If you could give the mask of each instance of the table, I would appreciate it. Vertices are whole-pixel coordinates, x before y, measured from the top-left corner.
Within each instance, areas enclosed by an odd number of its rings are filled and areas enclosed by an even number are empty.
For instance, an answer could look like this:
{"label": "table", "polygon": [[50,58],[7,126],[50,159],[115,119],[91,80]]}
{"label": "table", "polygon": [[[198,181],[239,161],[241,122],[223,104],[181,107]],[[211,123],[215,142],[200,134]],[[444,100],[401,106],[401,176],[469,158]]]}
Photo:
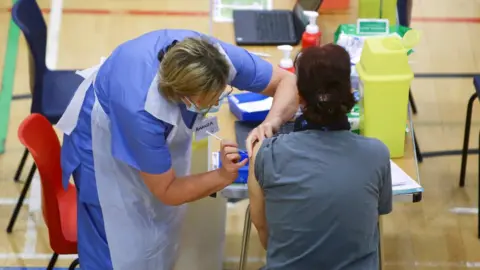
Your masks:
{"label": "table", "polygon": [[[418,164],[413,137],[414,129],[409,116],[409,131],[406,137],[405,154],[402,158],[393,159],[393,161],[413,179],[419,182]],[[234,122],[238,120],[229,110],[227,102],[221,106],[218,113],[214,114],[217,116],[220,129],[218,136],[235,142],[235,137]],[[226,23],[219,24],[213,23],[213,35],[218,38],[224,41],[234,43],[233,25]],[[246,263],[248,242],[251,226],[249,212],[249,208],[247,208],[244,227],[244,231],[240,259],[240,265],[239,269],[244,269]],[[252,52],[258,52],[270,54],[270,58],[266,59],[276,66],[282,56],[275,46],[249,46],[245,48]],[[227,197],[247,198],[247,193],[245,187],[237,186],[231,186],[220,193]],[[394,202],[420,202],[422,197],[422,192],[414,192],[416,193],[399,194],[394,196]],[[218,141],[209,137],[208,144],[208,166],[212,169],[212,153],[218,151],[220,146]],[[275,1],[275,8],[281,8],[288,9],[292,6],[294,1],[280,1]],[[292,58],[299,48],[297,46],[292,54]],[[379,226],[382,233],[382,223],[380,218]],[[382,263],[383,253],[379,255]],[[224,213],[218,213],[223,216],[227,215]],[[379,244],[381,248],[382,239]],[[236,192],[231,192],[233,188]]]}

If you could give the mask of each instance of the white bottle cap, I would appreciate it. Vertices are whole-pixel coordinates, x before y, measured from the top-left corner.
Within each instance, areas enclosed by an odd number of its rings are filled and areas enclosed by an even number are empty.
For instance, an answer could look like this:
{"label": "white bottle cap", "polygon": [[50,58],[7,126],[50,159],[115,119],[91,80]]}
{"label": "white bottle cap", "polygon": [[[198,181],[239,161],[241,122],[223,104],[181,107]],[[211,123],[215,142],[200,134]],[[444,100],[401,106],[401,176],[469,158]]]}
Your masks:
{"label": "white bottle cap", "polygon": [[318,12],[312,11],[304,11],[304,15],[308,17],[309,21],[309,23],[307,26],[305,31],[310,34],[316,34],[319,32],[319,28],[316,23],[318,15]]}
{"label": "white bottle cap", "polygon": [[279,66],[282,68],[286,69],[294,67],[293,66],[293,61],[290,56],[293,49],[293,47],[289,45],[281,45],[277,47],[279,50],[283,52],[283,57],[280,62]]}

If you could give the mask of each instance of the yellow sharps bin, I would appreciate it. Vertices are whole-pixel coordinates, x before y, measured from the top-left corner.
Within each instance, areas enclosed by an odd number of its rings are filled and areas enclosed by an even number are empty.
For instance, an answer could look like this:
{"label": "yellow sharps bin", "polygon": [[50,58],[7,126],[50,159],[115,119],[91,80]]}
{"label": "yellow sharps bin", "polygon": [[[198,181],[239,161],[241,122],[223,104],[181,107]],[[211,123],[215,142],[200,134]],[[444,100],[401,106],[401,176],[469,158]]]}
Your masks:
{"label": "yellow sharps bin", "polygon": [[388,19],[391,26],[397,24],[397,0],[359,0],[358,5],[358,18],[377,18]]}
{"label": "yellow sharps bin", "polygon": [[407,52],[417,44],[419,40],[419,33],[414,30],[410,30],[404,36],[403,40],[396,36],[384,37],[372,37],[365,40],[360,60],[356,66],[356,70],[359,76],[359,91],[361,95],[360,106],[360,133],[365,136],[379,139],[389,148],[391,158],[396,158],[404,156],[405,134],[408,110],[408,99],[410,84],[414,76],[409,64],[408,59]]}

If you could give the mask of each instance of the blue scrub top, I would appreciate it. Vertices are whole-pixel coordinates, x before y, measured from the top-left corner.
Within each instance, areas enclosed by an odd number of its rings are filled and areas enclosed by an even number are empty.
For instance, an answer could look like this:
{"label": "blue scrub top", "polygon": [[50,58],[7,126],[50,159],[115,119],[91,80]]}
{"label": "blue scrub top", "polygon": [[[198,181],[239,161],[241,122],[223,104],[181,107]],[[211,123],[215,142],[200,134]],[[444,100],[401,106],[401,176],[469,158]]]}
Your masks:
{"label": "blue scrub top", "polygon": [[[111,120],[112,146],[112,156],[140,171],[152,174],[160,174],[169,170],[172,166],[170,154],[166,140],[172,126],[155,118],[144,109],[148,90],[159,68],[158,53],[176,40],[180,41],[189,37],[207,37],[202,34],[194,31],[186,30],[160,30],[147,33],[135,39],[126,42],[117,47],[99,70],[95,83],[97,97],[102,107]],[[79,118],[77,127],[71,135],[64,135],[64,142],[62,148],[62,164],[64,187],[68,183],[70,176],[74,173],[80,201],[98,204],[98,197],[96,189],[91,142],[91,120],[90,116],[94,101],[93,87],[89,88]],[[254,92],[260,92],[265,89],[271,80],[273,68],[271,64],[241,48],[210,37],[213,43],[219,43],[236,69],[236,75],[230,85],[239,89]],[[191,128],[195,120],[197,114],[186,110],[185,105],[180,105],[182,116],[187,127]]]}

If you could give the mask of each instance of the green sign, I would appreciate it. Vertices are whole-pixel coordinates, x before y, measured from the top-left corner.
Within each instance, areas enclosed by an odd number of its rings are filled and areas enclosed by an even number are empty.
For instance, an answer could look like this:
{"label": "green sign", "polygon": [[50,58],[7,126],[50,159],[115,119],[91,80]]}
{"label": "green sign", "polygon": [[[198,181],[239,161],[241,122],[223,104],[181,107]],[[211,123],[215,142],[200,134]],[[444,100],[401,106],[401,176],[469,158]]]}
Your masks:
{"label": "green sign", "polygon": [[366,35],[380,35],[389,34],[389,23],[388,19],[358,19],[357,22],[357,34]]}

